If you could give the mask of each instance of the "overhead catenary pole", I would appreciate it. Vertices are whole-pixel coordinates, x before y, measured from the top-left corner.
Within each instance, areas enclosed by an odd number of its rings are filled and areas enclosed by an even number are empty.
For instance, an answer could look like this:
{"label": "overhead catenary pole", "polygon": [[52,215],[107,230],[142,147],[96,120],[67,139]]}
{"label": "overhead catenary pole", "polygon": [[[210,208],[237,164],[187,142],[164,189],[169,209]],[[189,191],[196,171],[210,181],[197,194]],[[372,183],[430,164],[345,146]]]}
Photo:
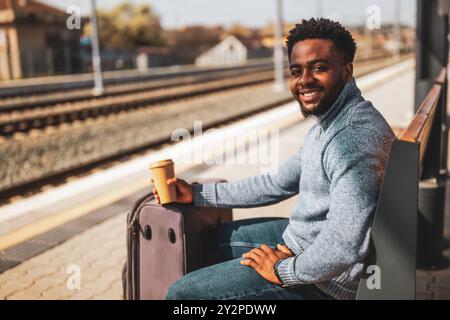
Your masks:
{"label": "overhead catenary pole", "polygon": [[401,60],[400,59],[401,47],[401,5],[400,0],[396,0],[395,3],[395,11],[394,32],[395,41],[394,56],[397,61]]}
{"label": "overhead catenary pole", "polygon": [[284,70],[283,61],[282,36],[283,25],[282,10],[282,0],[276,0],[276,14],[274,26],[274,64],[275,76],[274,91],[282,91],[284,88]]}
{"label": "overhead catenary pole", "polygon": [[373,47],[372,38],[373,37],[372,30],[371,28],[367,26],[367,23],[364,28],[364,32],[365,42],[366,48],[364,53],[365,57],[370,59],[372,56]]}
{"label": "overhead catenary pole", "polygon": [[92,58],[94,77],[94,82],[93,95],[102,95],[104,91],[103,81],[101,67],[101,62],[99,40],[98,27],[96,9],[96,0],[91,0],[91,4],[92,12],[91,16],[92,34],[91,44],[92,50]]}
{"label": "overhead catenary pole", "polygon": [[316,0],[316,16],[317,18],[321,18],[323,15],[323,5],[322,0]]}

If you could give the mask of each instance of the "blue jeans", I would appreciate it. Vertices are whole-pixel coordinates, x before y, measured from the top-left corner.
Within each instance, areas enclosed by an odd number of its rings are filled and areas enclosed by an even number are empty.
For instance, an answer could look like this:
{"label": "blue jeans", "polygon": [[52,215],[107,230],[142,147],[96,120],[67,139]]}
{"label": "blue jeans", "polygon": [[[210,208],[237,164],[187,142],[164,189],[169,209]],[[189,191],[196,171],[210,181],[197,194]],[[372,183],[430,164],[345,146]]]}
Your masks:
{"label": "blue jeans", "polygon": [[275,300],[281,299],[314,300],[331,299],[314,285],[300,285],[293,288],[283,288],[264,279],[253,268],[239,264],[242,254],[262,244],[275,248],[278,243],[283,244],[282,234],[288,223],[288,218],[255,218],[224,223],[218,226],[213,233],[213,240],[216,247],[220,263],[199,269],[189,273],[173,284],[169,289],[166,299],[171,300],[180,300],[184,299],[197,300],[207,299],[212,300],[266,299]]}

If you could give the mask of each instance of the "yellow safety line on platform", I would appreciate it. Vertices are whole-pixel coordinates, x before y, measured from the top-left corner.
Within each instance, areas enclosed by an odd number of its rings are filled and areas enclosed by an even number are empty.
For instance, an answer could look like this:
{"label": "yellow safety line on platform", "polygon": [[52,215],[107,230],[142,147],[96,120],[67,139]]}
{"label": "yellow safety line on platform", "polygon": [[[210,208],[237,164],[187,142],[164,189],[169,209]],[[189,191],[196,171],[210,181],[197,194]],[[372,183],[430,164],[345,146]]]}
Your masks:
{"label": "yellow safety line on platform", "polygon": [[77,218],[92,212],[123,198],[130,194],[130,192],[136,192],[150,185],[150,175],[146,180],[138,181],[132,186],[127,186],[118,190],[111,191],[106,195],[74,207],[44,218],[25,227],[15,231],[6,234],[0,237],[0,251],[20,243]]}

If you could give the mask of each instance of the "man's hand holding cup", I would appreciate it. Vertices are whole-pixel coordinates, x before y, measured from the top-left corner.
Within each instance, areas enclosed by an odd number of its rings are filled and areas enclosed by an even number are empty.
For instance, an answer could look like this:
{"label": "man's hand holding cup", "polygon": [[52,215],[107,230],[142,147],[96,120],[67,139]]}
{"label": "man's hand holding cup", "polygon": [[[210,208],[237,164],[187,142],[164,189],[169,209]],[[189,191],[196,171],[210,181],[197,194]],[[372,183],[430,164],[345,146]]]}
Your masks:
{"label": "man's hand holding cup", "polygon": [[[184,180],[176,177],[174,177],[169,179],[165,182],[170,186],[174,186],[176,191],[176,201],[172,201],[174,202],[183,203],[192,203],[193,201],[193,192],[192,185]],[[161,204],[161,200],[157,190],[156,185],[153,189],[153,193],[158,204]],[[152,177],[150,182],[154,183],[154,179]]]}

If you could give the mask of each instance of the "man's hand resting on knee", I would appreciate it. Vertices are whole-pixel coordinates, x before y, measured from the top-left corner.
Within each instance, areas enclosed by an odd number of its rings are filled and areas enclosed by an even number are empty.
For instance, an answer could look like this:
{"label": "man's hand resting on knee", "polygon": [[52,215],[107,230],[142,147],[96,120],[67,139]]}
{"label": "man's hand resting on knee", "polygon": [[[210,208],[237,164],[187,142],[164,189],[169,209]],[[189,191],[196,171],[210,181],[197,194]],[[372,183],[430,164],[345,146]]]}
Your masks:
{"label": "man's hand resting on knee", "polygon": [[241,260],[241,264],[252,267],[257,272],[264,278],[270,282],[275,284],[282,285],[282,284],[274,272],[274,266],[277,261],[281,259],[285,259],[290,257],[294,255],[290,249],[286,246],[280,244],[276,245],[278,250],[272,248],[265,244],[261,244],[260,248],[255,248],[248,252],[242,255],[244,259]]}

